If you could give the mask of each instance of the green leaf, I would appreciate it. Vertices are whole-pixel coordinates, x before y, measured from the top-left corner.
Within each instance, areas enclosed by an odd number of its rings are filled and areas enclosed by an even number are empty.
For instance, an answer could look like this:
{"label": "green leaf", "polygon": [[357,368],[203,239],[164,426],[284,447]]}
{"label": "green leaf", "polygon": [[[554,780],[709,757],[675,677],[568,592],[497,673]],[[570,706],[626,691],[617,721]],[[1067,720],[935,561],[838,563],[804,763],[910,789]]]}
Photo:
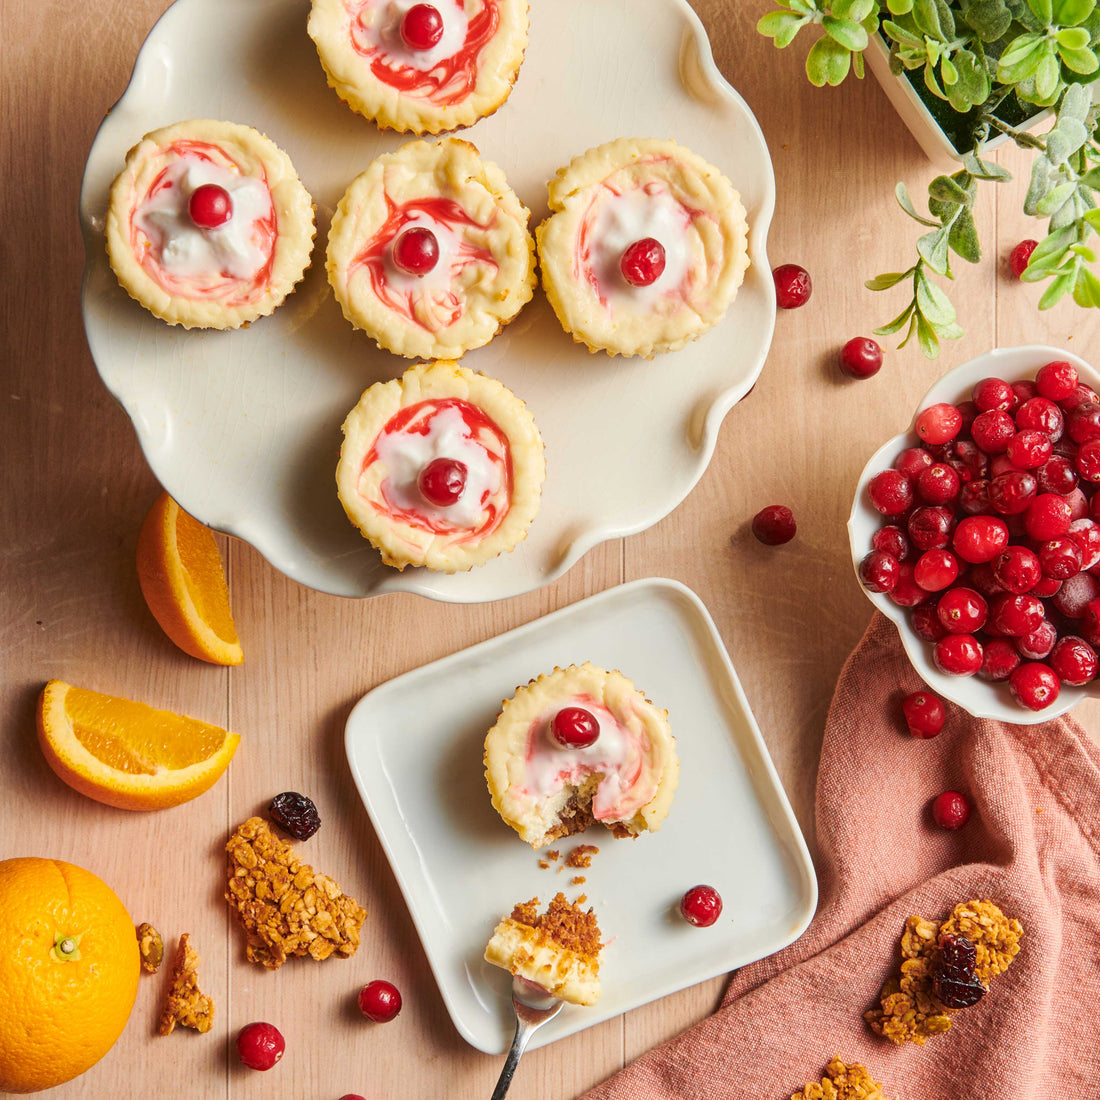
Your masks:
{"label": "green leaf", "polygon": [[1053,21],[1062,27],[1074,27],[1084,22],[1092,13],[1096,5],[1096,0],[1054,0],[1053,7]]}
{"label": "green leaf", "polygon": [[[991,86],[988,68],[981,60],[968,50],[961,50],[956,53],[953,64],[956,76],[949,93],[949,98],[955,110],[963,114],[974,106],[984,103],[990,96]],[[945,59],[943,66],[945,70],[949,63]]]}
{"label": "green leaf", "polygon": [[1067,49],[1076,50],[1088,46],[1090,39],[1088,31],[1080,27],[1073,26],[1060,28],[1055,35],[1058,45]]}
{"label": "green leaf", "polygon": [[809,20],[786,11],[779,11],[769,13],[762,17],[757,24],[757,30],[762,35],[773,39],[777,48],[783,48],[790,44],[801,28]]}
{"label": "green leaf", "polygon": [[928,321],[936,325],[953,323],[956,319],[956,311],[947,296],[941,288],[930,281],[921,273],[916,280],[916,301],[917,307]]}
{"label": "green leaf", "polygon": [[981,249],[976,227],[970,210],[964,208],[951,226],[949,233],[949,247],[963,259],[972,264],[980,263],[981,257]]}
{"label": "green leaf", "polygon": [[1069,271],[1058,275],[1053,278],[1050,285],[1040,299],[1038,307],[1041,311],[1052,308],[1072,287],[1075,280],[1073,272]]}
{"label": "green leaf", "polygon": [[1082,75],[1090,75],[1100,67],[1100,63],[1093,51],[1087,48],[1072,49],[1059,45],[1057,51],[1062,63],[1073,72]]}
{"label": "green leaf", "polygon": [[1002,0],[976,0],[966,11],[964,18],[966,22],[977,34],[982,42],[995,42],[1007,32],[1012,21],[1012,15]]}
{"label": "green leaf", "polygon": [[958,82],[958,71],[952,62],[949,57],[943,57],[940,67],[941,76],[944,86],[950,88]]}
{"label": "green leaf", "polygon": [[851,52],[827,36],[819,39],[810,50],[806,60],[806,73],[812,84],[818,88],[826,84],[832,86],[840,85],[849,72],[851,63]]}
{"label": "green leaf", "polygon": [[927,64],[924,68],[923,73],[925,86],[936,96],[941,99],[947,99],[946,95],[943,91],[936,77],[934,66],[933,64]]}
{"label": "green leaf", "polygon": [[850,52],[862,51],[868,45],[868,36],[866,31],[859,23],[835,18],[831,16],[825,16],[822,22],[823,27],[827,35]]}
{"label": "green leaf", "polygon": [[[999,59],[998,74],[1002,71],[1013,68],[1030,55],[1042,44],[1041,36],[1034,34],[1021,34],[1003,51]],[[1002,77],[998,75],[998,80],[1003,81]]]}
{"label": "green leaf", "polygon": [[923,39],[902,26],[890,20],[882,22],[882,28],[893,41],[897,43],[923,49]]}
{"label": "green leaf", "polygon": [[1034,102],[1043,105],[1047,105],[1053,102],[1061,85],[1061,69],[1053,42],[1045,42],[1040,52],[1040,60],[1035,72],[1035,95]]}
{"label": "green leaf", "polygon": [[1046,157],[1053,165],[1058,166],[1062,164],[1088,141],[1089,131],[1085,124],[1072,117],[1065,117],[1060,119],[1048,134],[1046,144]]}
{"label": "green leaf", "polygon": [[927,359],[937,359],[940,353],[939,341],[934,328],[918,311],[915,315],[917,324],[916,328],[918,343],[922,353]]}
{"label": "green leaf", "polygon": [[1088,263],[1094,263],[1097,258],[1095,251],[1086,244],[1078,243],[1071,246],[1069,251],[1078,256]]}
{"label": "green leaf", "polygon": [[899,182],[895,188],[896,201],[909,216],[918,222],[926,226],[937,229],[941,227],[938,222],[932,221],[918,213],[909,195],[908,190],[904,182]]}
{"label": "green leaf", "polygon": [[917,28],[929,37],[942,41],[946,41],[948,37],[941,25],[940,18],[940,8],[935,0],[914,0],[912,15]]}
{"label": "green leaf", "polygon": [[876,0],[834,0],[833,13],[836,17],[860,23],[878,10]]}
{"label": "green leaf", "polygon": [[[1090,270],[1086,268],[1082,268],[1078,276],[1078,285],[1083,280],[1087,289],[1088,302],[1088,306],[1094,308],[1100,307],[1100,279]],[[1077,287],[1075,287],[1075,299],[1077,296]]]}
{"label": "green leaf", "polygon": [[933,179],[929,186],[928,190],[931,198],[944,202],[967,206],[972,204],[972,196],[952,178],[945,175],[941,175]]}
{"label": "green leaf", "polygon": [[933,232],[925,235],[918,239],[917,244],[918,253],[928,266],[937,274],[946,276],[950,275],[949,262],[949,227],[945,226]]}
{"label": "green leaf", "polygon": [[1095,231],[1100,233],[1100,210],[1091,210],[1083,215],[1083,220]]}
{"label": "green leaf", "polygon": [[915,309],[915,302],[910,302],[906,309],[894,319],[885,325],[873,330],[874,335],[891,335],[899,331],[909,320]]}
{"label": "green leaf", "polygon": [[1032,255],[1029,267],[1038,265],[1052,255],[1064,253],[1074,241],[1076,235],[1073,229],[1065,228],[1049,234],[1039,242]]}
{"label": "green leaf", "polygon": [[1045,26],[1049,26],[1053,17],[1052,0],[1027,0],[1028,5],[1038,21]]}
{"label": "green leaf", "polygon": [[913,0],[887,0],[887,8],[893,15],[898,16],[907,14],[912,10],[913,4]]}
{"label": "green leaf", "polygon": [[903,272],[896,272],[880,274],[864,282],[864,286],[868,289],[874,291],[880,291],[889,289],[898,284],[913,273],[913,269]]}
{"label": "green leaf", "polygon": [[964,165],[971,175],[978,179],[1001,182],[1012,179],[1011,173],[997,163],[984,161],[972,152],[964,154],[963,161]]}
{"label": "green leaf", "polygon": [[1072,196],[1076,188],[1075,182],[1067,181],[1060,184],[1043,196],[1036,206],[1036,213],[1042,217],[1050,217],[1064,205]]}

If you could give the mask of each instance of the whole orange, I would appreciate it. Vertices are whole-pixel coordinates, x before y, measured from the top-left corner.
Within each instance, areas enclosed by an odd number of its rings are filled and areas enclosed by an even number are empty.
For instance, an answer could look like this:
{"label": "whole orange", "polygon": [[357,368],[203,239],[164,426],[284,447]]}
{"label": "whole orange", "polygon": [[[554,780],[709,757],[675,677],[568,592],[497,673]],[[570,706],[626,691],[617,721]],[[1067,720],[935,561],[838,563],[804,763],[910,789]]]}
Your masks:
{"label": "whole orange", "polygon": [[107,1053],[123,1031],[136,997],[140,967],[135,927],[122,902],[102,880],[90,872],[67,862],[34,857],[0,860],[0,1092],[26,1093],[55,1086],[82,1074]]}

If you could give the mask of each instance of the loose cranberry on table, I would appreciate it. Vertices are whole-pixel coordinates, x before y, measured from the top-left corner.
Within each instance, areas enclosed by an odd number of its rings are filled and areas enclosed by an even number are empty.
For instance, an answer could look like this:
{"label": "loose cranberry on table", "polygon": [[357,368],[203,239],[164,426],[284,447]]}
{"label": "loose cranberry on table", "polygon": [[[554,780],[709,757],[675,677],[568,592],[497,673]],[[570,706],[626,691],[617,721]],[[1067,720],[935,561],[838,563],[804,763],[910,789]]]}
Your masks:
{"label": "loose cranberry on table", "polygon": [[285,1049],[285,1041],[279,1030],[272,1024],[265,1022],[255,1022],[247,1025],[239,1032],[236,1042],[239,1058],[242,1063],[252,1069],[264,1071],[271,1069],[283,1056]]}
{"label": "loose cranberry on table", "polygon": [[394,241],[392,255],[394,265],[404,272],[420,277],[431,271],[439,261],[439,245],[436,236],[430,229],[420,226],[413,226],[401,232]]}
{"label": "loose cranberry on table", "polygon": [[231,197],[225,189],[215,184],[199,185],[192,193],[188,203],[188,214],[194,224],[201,229],[215,229],[225,224],[232,218],[233,208]]}
{"label": "loose cranberry on table", "polygon": [[801,307],[810,299],[812,292],[812,282],[808,272],[798,264],[784,264],[772,269],[778,307],[787,310]]}
{"label": "loose cranberry on table", "polygon": [[717,921],[722,911],[722,900],[717,890],[709,885],[698,885],[685,892],[680,902],[680,912],[687,922],[698,927],[710,927]]}
{"label": "loose cranberry on table", "polygon": [[1009,263],[1014,275],[1019,279],[1027,266],[1033,252],[1038,245],[1038,241],[1031,239],[1025,239],[1017,244],[1012,250],[1009,257]]}
{"label": "loose cranberry on table", "polygon": [[1035,711],[1042,710],[1051,705],[1057,700],[1060,692],[1060,681],[1049,666],[1040,662],[1028,662],[1020,665],[1009,677],[1009,685],[1012,696],[1020,705]]}
{"label": "loose cranberry on table", "polygon": [[620,270],[625,280],[631,285],[637,287],[651,286],[662,274],[666,265],[666,254],[663,245],[654,238],[648,237],[634,242],[625,249],[620,260]]}
{"label": "loose cranberry on table", "polygon": [[938,735],[942,730],[945,722],[946,713],[943,701],[928,691],[919,691],[909,694],[902,702],[902,711],[908,730],[912,736],[921,739],[929,739]]}
{"label": "loose cranberry on table", "polygon": [[550,724],[551,736],[558,745],[564,748],[587,748],[594,744],[599,736],[599,725],[597,720],[589,711],[580,707],[571,706],[563,708],[556,713]]}
{"label": "loose cranberry on table", "polygon": [[401,23],[400,32],[403,41],[410,49],[420,51],[429,49],[438,44],[442,36],[444,27],[441,12],[431,4],[420,3],[412,6],[406,13]]}
{"label": "loose cranberry on table", "polygon": [[949,830],[957,830],[966,824],[969,819],[971,810],[968,800],[960,793],[955,791],[946,791],[936,797],[932,804],[932,815],[936,824],[942,828]]}
{"label": "loose cranberry on table", "polygon": [[382,1023],[392,1021],[400,1012],[402,1005],[401,994],[393,984],[385,980],[375,979],[363,987],[358,994],[357,1001],[360,1011],[373,1022]]}
{"label": "loose cranberry on table", "polygon": [[881,346],[869,337],[855,337],[847,342],[841,349],[839,355],[839,364],[843,372],[853,378],[866,379],[876,374],[882,366],[883,354]]}
{"label": "loose cranberry on table", "polygon": [[764,508],[754,516],[751,525],[752,534],[761,542],[767,545],[780,545],[790,541],[796,534],[797,525],[791,509],[781,505],[773,505]]}

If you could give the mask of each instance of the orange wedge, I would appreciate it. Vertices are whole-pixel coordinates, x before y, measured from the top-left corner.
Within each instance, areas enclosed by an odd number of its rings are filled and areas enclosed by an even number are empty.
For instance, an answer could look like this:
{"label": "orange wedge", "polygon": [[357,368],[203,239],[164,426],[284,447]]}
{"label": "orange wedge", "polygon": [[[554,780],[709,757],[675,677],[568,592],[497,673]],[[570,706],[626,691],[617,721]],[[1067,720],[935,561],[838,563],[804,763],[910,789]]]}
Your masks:
{"label": "orange wedge", "polygon": [[230,609],[228,589],[221,557],[212,531],[183,511],[167,493],[163,493],[152,506],[142,526],[137,545],[137,567],[140,586],[151,612],[170,639],[181,649],[192,656],[215,664],[239,665],[244,657]]}
{"label": "orange wedge", "polygon": [[61,680],[50,680],[39,698],[37,721],[39,743],[51,767],[64,782],[86,796],[115,807],[134,810],[150,810],[174,806],[194,798],[209,789],[225,771],[238,746],[240,736],[216,726],[141,703],[69,685]]}

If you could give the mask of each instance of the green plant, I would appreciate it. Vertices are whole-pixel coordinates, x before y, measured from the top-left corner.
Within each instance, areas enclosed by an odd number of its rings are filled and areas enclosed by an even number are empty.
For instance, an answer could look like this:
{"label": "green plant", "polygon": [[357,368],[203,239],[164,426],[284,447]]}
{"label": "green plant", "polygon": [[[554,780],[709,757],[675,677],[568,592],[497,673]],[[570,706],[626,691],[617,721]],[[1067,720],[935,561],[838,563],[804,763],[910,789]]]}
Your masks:
{"label": "green plant", "polygon": [[[806,27],[821,30],[806,59],[807,76],[817,86],[840,84],[852,70],[863,76],[862,55],[871,35],[880,34],[890,43],[892,71],[911,80],[929,102],[940,101],[966,120],[969,136],[959,172],[934,178],[928,188],[928,216],[919,213],[903,184],[896,186],[897,201],[905,212],[928,230],[916,241],[917,261],[907,270],[879,275],[865,284],[878,292],[911,281],[911,301],[898,317],[875,331],[887,335],[904,332],[902,346],[915,336],[925,356],[937,357],[941,340],[962,336],[955,309],[944,291],[929,275],[952,279],[951,255],[976,264],[982,253],[972,214],[979,183],[1009,180],[1009,172],[980,156],[984,141],[996,131],[1036,153],[1024,212],[1047,221],[1047,229],[1021,278],[1028,282],[1050,280],[1038,306],[1048,310],[1069,292],[1081,307],[1100,307],[1100,280],[1093,268],[1098,258],[1090,238],[1100,232],[1100,111],[1093,107],[1089,86],[1100,70],[1100,15],[1096,0],[787,0],[787,5],[762,16],[757,29],[782,49]],[[1010,106],[1025,118],[1043,109],[1052,108],[1056,122],[1046,134],[1037,137],[1005,120]]]}

